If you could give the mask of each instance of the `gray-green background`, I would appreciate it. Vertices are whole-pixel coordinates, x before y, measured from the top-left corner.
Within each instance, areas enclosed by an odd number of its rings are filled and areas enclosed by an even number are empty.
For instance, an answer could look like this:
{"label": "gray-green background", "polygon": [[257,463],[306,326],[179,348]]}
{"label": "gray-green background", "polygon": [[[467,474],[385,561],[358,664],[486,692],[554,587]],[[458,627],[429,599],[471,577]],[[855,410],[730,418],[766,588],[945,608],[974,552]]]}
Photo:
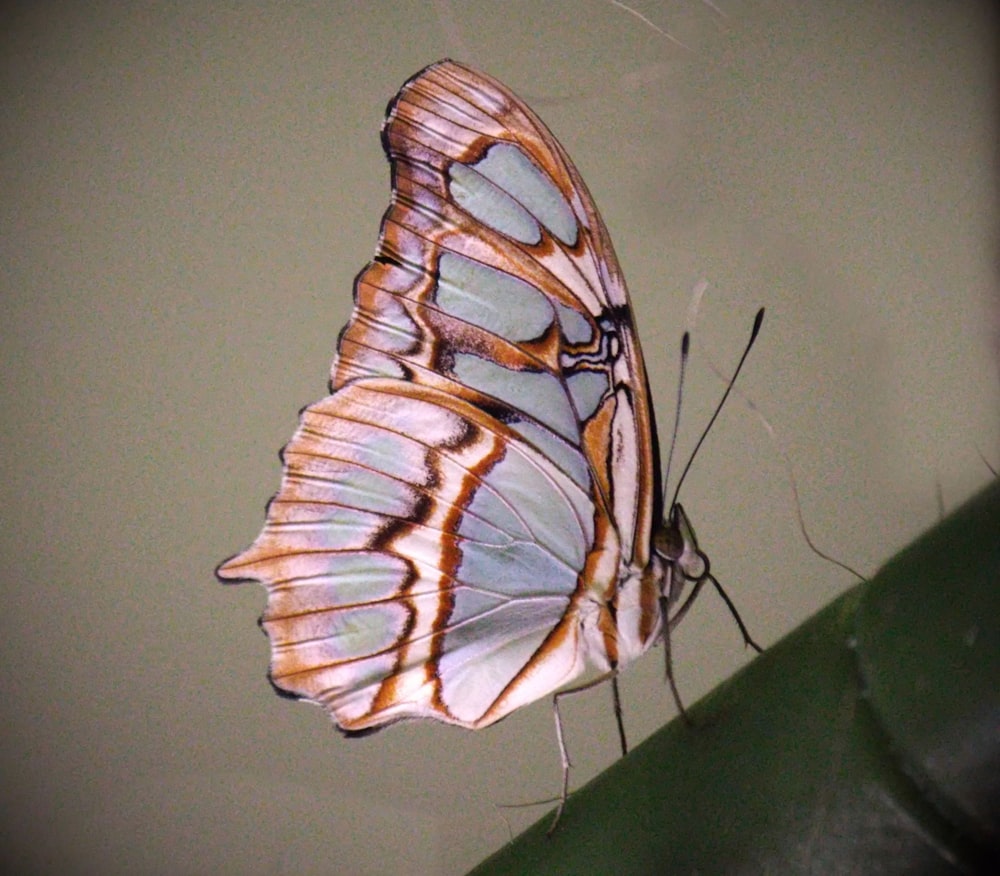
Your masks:
{"label": "gray-green background", "polygon": [[[604,2],[441,2],[8,4],[0,44],[0,331],[2,335],[2,744],[0,748],[0,858],[22,873],[459,874],[540,812],[495,807],[553,795],[559,775],[549,703],[541,702],[478,734],[428,723],[397,726],[363,740],[343,740],[319,710],[274,697],[264,678],[268,645],[255,626],[264,592],[214,583],[213,566],[252,540],[279,475],[276,452],[292,433],[298,408],[322,395],[334,341],[350,310],[351,281],[372,253],[389,183],[378,135],[384,105],[406,78],[440,56],[465,59],[506,82],[538,111],[573,156],[604,214],[629,281],[664,437],[672,419],[678,345],[694,286],[710,282],[698,319],[682,433],[683,457],[722,389],[707,361],[732,366],[759,305],[769,313],[740,389],[766,414],[795,465],[807,525],[822,548],[867,573],[939,516],[974,490],[998,463],[995,19],[986,3],[722,0],[725,18],[695,0],[631,5],[685,44],[683,49],[620,7]],[[683,498],[704,546],[758,640],[770,644],[853,582],[810,552],[796,527],[793,499],[779,451],[739,399],[723,415],[688,480]],[[691,702],[747,659],[720,601],[706,594],[675,637],[679,684]],[[617,756],[606,690],[572,700],[564,711],[579,784]],[[626,723],[636,742],[674,714],[657,650],[624,676]]]}

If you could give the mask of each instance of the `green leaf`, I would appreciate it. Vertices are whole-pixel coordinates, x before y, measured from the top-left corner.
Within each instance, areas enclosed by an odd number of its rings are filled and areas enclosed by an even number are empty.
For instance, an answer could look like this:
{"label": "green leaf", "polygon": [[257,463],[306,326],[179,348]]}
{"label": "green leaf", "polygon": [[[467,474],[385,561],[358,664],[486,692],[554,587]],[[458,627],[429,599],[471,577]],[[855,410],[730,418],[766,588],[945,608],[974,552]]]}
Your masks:
{"label": "green leaf", "polygon": [[571,797],[555,835],[546,839],[550,814],[473,870],[473,875],[723,873],[727,874],[948,873],[1000,872],[1000,482],[996,482],[889,561],[875,577],[844,594],[690,709],[696,727],[674,720]]}

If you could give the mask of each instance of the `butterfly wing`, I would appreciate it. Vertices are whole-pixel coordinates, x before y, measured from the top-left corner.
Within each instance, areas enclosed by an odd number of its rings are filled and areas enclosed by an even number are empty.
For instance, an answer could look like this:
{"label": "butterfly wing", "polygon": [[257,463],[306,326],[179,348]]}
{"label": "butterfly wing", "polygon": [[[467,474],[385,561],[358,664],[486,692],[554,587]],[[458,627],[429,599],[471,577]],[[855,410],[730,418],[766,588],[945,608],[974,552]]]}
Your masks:
{"label": "butterfly wing", "polygon": [[221,578],[260,580],[269,590],[263,625],[272,643],[271,678],[279,688],[323,705],[342,729],[361,732],[401,718],[430,717],[468,727],[484,726],[578,677],[587,662],[612,667],[646,646],[658,627],[657,592],[649,580],[650,527],[658,511],[656,450],[645,376],[624,282],[603,223],[579,175],[555,139],[527,107],[496,81],[463,65],[446,61],[430,66],[406,83],[389,107],[382,140],[392,167],[392,202],[383,220],[376,256],[355,281],[355,309],[341,336],[331,375],[331,396],[307,408],[283,455],[284,475],[257,541],[218,569]]}

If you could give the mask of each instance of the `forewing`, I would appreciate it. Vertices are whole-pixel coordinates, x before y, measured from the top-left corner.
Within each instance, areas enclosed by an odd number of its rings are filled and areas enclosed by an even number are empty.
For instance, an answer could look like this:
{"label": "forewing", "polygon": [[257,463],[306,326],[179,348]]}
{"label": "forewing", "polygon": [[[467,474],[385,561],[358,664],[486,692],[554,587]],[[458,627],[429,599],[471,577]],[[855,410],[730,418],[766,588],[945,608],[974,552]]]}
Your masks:
{"label": "forewing", "polygon": [[656,479],[645,378],[623,282],[605,230],[582,182],[559,145],[528,109],[494,80],[452,62],[440,62],[411,79],[390,106],[382,137],[392,165],[393,191],[375,258],[356,280],[354,312],[340,339],[328,397],[305,410],[299,428],[284,451],[284,476],[257,541],[218,569],[221,578],[261,580],[269,591],[263,623],[272,643],[272,679],[280,688],[322,704],[344,730],[364,730],[406,717],[432,717],[469,727],[483,726],[577,677],[586,661],[615,665],[614,636],[607,609],[624,568],[646,568]]}

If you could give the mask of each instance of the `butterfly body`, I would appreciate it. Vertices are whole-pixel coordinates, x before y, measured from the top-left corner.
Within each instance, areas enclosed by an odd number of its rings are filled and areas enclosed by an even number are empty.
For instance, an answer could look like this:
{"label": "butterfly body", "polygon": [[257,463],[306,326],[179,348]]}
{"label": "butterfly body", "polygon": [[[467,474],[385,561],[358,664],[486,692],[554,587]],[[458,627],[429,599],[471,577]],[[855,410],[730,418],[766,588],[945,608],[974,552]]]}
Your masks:
{"label": "butterfly body", "polygon": [[217,570],[223,580],[259,580],[269,591],[263,624],[272,644],[271,678],[278,688],[322,705],[343,731],[364,732],[406,718],[431,718],[470,728],[481,728],[593,671],[615,671],[645,651],[683,614],[669,615],[690,583],[698,587],[708,566],[678,505],[663,520],[658,451],[646,376],[624,280],[603,223],[581,178],[558,142],[526,106],[497,81],[455,62],[442,61],[413,76],[391,103],[381,137],[392,167],[392,200],[382,224],[376,256],[356,279],[354,312],[340,336],[328,397],[308,407],[283,455],[284,476],[256,542]]}

